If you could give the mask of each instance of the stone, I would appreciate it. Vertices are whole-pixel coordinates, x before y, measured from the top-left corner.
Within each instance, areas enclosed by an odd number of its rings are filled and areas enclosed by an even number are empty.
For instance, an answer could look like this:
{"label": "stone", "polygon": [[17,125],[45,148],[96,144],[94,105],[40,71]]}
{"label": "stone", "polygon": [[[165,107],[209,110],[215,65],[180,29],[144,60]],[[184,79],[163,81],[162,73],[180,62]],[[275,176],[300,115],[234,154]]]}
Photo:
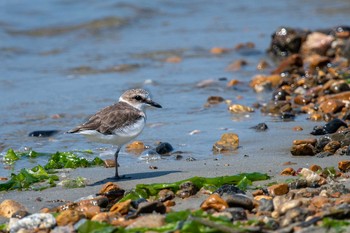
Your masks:
{"label": "stone", "polygon": [[273,203],[272,199],[267,199],[263,198],[259,200],[259,202],[258,211],[262,212],[266,211],[271,212],[274,210]]}
{"label": "stone", "polygon": [[56,225],[56,220],[53,216],[52,214],[46,213],[36,213],[23,218],[10,224],[9,225],[10,233],[13,233],[18,232],[22,229],[26,230],[49,229]]}
{"label": "stone", "polygon": [[64,210],[56,217],[56,221],[58,226],[64,226],[69,224],[73,224],[77,222],[82,218],[84,217],[82,213],[76,210]]}
{"label": "stone", "polygon": [[138,208],[136,212],[135,211],[135,216],[139,216],[141,214],[153,213],[154,212],[162,214],[166,213],[166,208],[164,204],[162,202],[158,201],[154,201],[152,202],[143,202],[138,205]]}
{"label": "stone", "polygon": [[326,100],[320,104],[319,108],[322,112],[326,114],[328,113],[333,114],[340,111],[345,105],[341,100]]}
{"label": "stone", "polygon": [[300,144],[298,145],[293,145],[290,151],[293,156],[312,156],[316,154],[316,152],[314,146],[311,144]]}
{"label": "stone", "polygon": [[258,132],[262,132],[268,130],[268,125],[267,127],[266,123],[260,123],[255,126],[251,127],[251,129],[253,129]]}
{"label": "stone", "polygon": [[158,144],[155,150],[156,150],[157,153],[161,155],[169,154],[170,152],[174,150],[171,144],[167,142],[162,142]]}
{"label": "stone", "polygon": [[294,145],[309,144],[313,145],[314,146],[316,145],[317,139],[313,138],[307,138],[309,139],[298,140],[294,140],[293,143]]}
{"label": "stone", "polygon": [[182,62],[182,58],[179,56],[171,56],[167,58],[164,60],[164,61],[168,63],[178,63]]}
{"label": "stone", "polygon": [[210,51],[210,53],[218,55],[221,54],[226,53],[230,51],[231,50],[227,48],[217,47],[213,47]]}
{"label": "stone", "polygon": [[142,216],[138,217],[135,221],[128,226],[127,225],[126,229],[141,228],[156,228],[165,225],[165,217],[164,215],[156,214],[149,214]]}
{"label": "stone", "polygon": [[280,183],[280,184],[273,185],[269,187],[268,186],[268,190],[270,194],[270,195],[274,196],[278,196],[286,194],[289,192],[289,188],[288,184],[284,183]]}
{"label": "stone", "polygon": [[231,152],[237,149],[239,145],[239,138],[237,134],[233,133],[224,133],[221,137],[221,139],[214,144],[213,147],[213,151],[219,153]]}
{"label": "stone", "polygon": [[316,172],[323,169],[322,168],[322,167],[318,165],[314,164],[310,165],[309,169],[314,172]]}
{"label": "stone", "polygon": [[342,160],[344,161],[339,161],[338,163],[338,167],[340,171],[345,172],[346,172],[350,171],[350,160]]}
{"label": "stone", "polygon": [[280,214],[284,214],[288,211],[295,208],[300,206],[302,205],[302,201],[298,199],[294,200],[291,200],[283,203],[277,210]]}
{"label": "stone", "polygon": [[9,199],[5,199],[7,200],[2,201],[0,205],[0,216],[7,218],[11,218],[13,214],[19,211],[27,211],[26,207],[19,203],[19,202]]}
{"label": "stone", "polygon": [[226,184],[224,185],[223,185],[216,190],[215,189],[214,193],[218,193],[221,196],[225,194],[227,195],[240,194],[244,194],[246,193],[234,185]]}
{"label": "stone", "polygon": [[116,166],[115,160],[113,159],[105,159],[104,162],[104,166],[107,168],[112,168]]}
{"label": "stone", "polygon": [[209,96],[207,100],[207,104],[211,105],[216,104],[218,104],[224,102],[225,100],[223,97],[219,96]]}
{"label": "stone", "polygon": [[137,154],[142,154],[140,153],[146,149],[146,148],[145,144],[141,141],[133,141],[133,142],[125,146],[127,152]]}
{"label": "stone", "polygon": [[275,74],[270,76],[258,75],[254,76],[252,80],[249,85],[257,92],[261,92],[269,90],[273,88],[273,87],[277,87],[277,86],[282,80],[281,76],[279,74]]}
{"label": "stone", "polygon": [[252,210],[254,208],[253,201],[247,196],[243,194],[237,194],[227,195],[228,194],[222,196],[222,197],[226,202],[229,207],[241,207],[248,210]]}
{"label": "stone", "polygon": [[107,183],[103,185],[103,186],[99,191],[97,195],[102,195],[108,198],[109,201],[115,201],[123,197],[125,190],[121,189],[118,185],[112,182],[107,182]]}
{"label": "stone", "polygon": [[214,193],[215,194],[211,194],[205,201],[204,200],[200,206],[202,210],[206,210],[213,209],[217,211],[222,211],[229,207],[225,200],[222,199],[218,194]]}
{"label": "stone", "polygon": [[228,208],[223,211],[229,213],[230,213],[232,218],[232,221],[236,221],[247,220],[247,215],[246,211],[242,208],[238,207],[234,208]]}
{"label": "stone", "polygon": [[240,83],[239,80],[235,79],[230,80],[227,84],[227,87],[231,87],[235,86]]}
{"label": "stone", "polygon": [[341,143],[337,141],[331,141],[327,144],[326,144],[324,148],[323,147],[324,152],[328,152],[332,154],[333,154],[341,147]]}
{"label": "stone", "polygon": [[293,168],[289,167],[284,169],[283,170],[280,174],[282,175],[289,176],[295,176],[296,174],[296,172]]}
{"label": "stone", "polygon": [[251,107],[238,104],[233,104],[229,106],[228,109],[231,113],[246,113],[252,112],[256,111],[252,108]]}
{"label": "stone", "polygon": [[131,199],[121,202],[119,202],[115,204],[111,207],[109,211],[115,213],[117,213],[121,215],[125,215],[129,212],[131,204]]}
{"label": "stone", "polygon": [[311,203],[309,204],[311,204],[317,208],[321,208],[330,202],[329,198],[322,196],[316,196],[311,199]]}
{"label": "stone", "polygon": [[163,189],[158,192],[158,197],[161,202],[163,202],[174,199],[175,197],[175,195],[173,191],[169,189]]}

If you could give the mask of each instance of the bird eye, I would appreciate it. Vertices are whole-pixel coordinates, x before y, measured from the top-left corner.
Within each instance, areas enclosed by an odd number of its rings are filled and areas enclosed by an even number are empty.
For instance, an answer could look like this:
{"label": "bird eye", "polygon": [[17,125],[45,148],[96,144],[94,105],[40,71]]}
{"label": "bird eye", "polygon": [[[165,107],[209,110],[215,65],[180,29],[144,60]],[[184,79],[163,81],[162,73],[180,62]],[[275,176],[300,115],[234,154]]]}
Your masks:
{"label": "bird eye", "polygon": [[142,98],[140,95],[137,95],[133,98],[139,101],[143,99]]}

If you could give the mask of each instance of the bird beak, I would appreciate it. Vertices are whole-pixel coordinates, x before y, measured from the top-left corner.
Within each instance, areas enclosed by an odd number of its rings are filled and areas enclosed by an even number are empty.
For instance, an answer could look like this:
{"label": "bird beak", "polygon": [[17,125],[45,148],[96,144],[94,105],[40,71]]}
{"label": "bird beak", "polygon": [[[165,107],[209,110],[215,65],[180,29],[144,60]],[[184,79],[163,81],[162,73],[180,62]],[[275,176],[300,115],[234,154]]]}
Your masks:
{"label": "bird beak", "polygon": [[145,103],[146,103],[154,107],[161,108],[163,107],[159,104],[149,99],[146,99]]}

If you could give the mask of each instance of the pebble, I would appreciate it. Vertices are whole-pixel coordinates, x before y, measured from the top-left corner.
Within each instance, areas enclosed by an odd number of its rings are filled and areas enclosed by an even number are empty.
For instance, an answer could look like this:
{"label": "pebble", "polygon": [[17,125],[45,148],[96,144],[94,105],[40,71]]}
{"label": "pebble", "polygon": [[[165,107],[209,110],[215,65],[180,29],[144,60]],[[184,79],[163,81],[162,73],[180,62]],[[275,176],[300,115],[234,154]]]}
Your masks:
{"label": "pebble", "polygon": [[221,187],[214,191],[214,193],[218,193],[221,196],[225,194],[229,195],[238,194],[244,194],[246,193],[234,185],[227,184],[222,186]]}
{"label": "pebble", "polygon": [[286,194],[289,192],[289,188],[288,184],[284,183],[279,184],[273,185],[268,187],[268,191],[270,194],[270,195],[274,196],[278,196]]}
{"label": "pebble", "polygon": [[10,199],[5,199],[7,200],[3,200],[0,205],[0,216],[7,218],[11,218],[13,215],[14,214],[19,211],[23,211],[27,212],[27,208],[18,202]]}
{"label": "pebble", "polygon": [[266,123],[260,123],[255,126],[251,127],[253,129],[258,132],[262,132],[267,130],[268,129],[268,125],[267,127]]}
{"label": "pebble", "polygon": [[338,167],[340,171],[345,172],[346,172],[350,171],[350,160],[342,160],[344,161],[339,161],[338,163]]}
{"label": "pebble", "polygon": [[55,135],[59,133],[61,131],[57,130],[41,130],[37,131],[34,131],[29,133],[28,136],[31,137],[50,137]]}
{"label": "pebble", "polygon": [[248,210],[252,210],[254,208],[253,201],[247,196],[243,194],[233,194],[231,195],[225,194],[221,197],[225,200],[229,207],[241,207]]}
{"label": "pebble", "polygon": [[167,142],[162,142],[158,144],[155,150],[156,150],[157,153],[161,155],[164,155],[168,154],[174,150],[171,144]]}
{"label": "pebble", "polygon": [[127,225],[126,229],[141,228],[156,228],[165,225],[165,217],[164,215],[156,214],[146,214],[148,215],[141,216],[136,219],[136,221],[135,221],[128,226]]}
{"label": "pebble", "polygon": [[218,194],[214,193],[215,194],[211,194],[205,201],[204,200],[200,206],[202,210],[214,209],[214,210],[218,211],[222,211],[229,207],[227,202],[221,198]]}
{"label": "pebble", "polygon": [[49,229],[56,225],[56,220],[53,216],[52,214],[46,213],[35,213],[17,221],[12,222],[10,221],[9,225],[10,233],[14,233],[19,231],[21,229],[29,230],[44,229]]}
{"label": "pebble", "polygon": [[237,134],[233,133],[224,133],[221,137],[219,141],[216,142],[213,146],[213,151],[218,153],[222,153],[229,152],[233,151],[237,149],[239,145],[239,138]]}

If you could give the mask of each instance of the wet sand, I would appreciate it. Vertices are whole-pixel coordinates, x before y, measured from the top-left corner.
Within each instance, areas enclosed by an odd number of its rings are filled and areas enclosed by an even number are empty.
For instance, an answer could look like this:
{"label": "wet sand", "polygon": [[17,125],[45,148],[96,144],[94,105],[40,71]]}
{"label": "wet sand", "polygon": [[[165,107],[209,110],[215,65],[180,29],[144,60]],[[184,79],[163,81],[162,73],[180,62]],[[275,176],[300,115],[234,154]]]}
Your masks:
{"label": "wet sand", "polygon": [[[123,189],[128,190],[134,188],[136,184],[144,184],[173,182],[189,178],[194,176],[213,177],[238,174],[244,172],[257,172],[266,173],[271,176],[271,179],[261,183],[269,183],[273,181],[285,181],[288,177],[279,175],[282,170],[287,167],[292,167],[296,169],[316,164],[322,167],[337,167],[338,161],[346,159],[345,156],[332,156],[324,158],[319,158],[312,156],[303,156],[297,157],[290,154],[289,149],[294,139],[314,138],[316,137],[309,134],[314,124],[310,123],[286,122],[270,122],[268,131],[264,132],[256,132],[249,128],[251,137],[241,138],[240,146],[237,150],[235,154],[225,155],[211,155],[206,159],[191,161],[186,161],[186,156],[181,160],[170,159],[170,158],[147,163],[136,159],[132,167],[123,166],[123,159],[127,156],[131,156],[124,151],[121,154],[121,161],[120,173],[132,177],[129,179],[115,182]],[[31,213],[37,212],[44,207],[53,207],[61,204],[65,201],[74,201],[80,198],[95,195],[106,182],[114,180],[109,179],[114,173],[114,168],[95,167],[93,168],[83,168],[67,171],[61,174],[65,175],[69,178],[75,178],[79,176],[86,178],[88,185],[82,188],[67,189],[59,186],[41,191],[12,191],[0,193],[1,200],[8,199],[13,199],[25,205]],[[199,204],[203,199],[192,198],[176,202],[175,210],[191,208],[198,208]],[[302,126],[305,130],[296,132],[291,129],[296,125]],[[289,161],[296,164],[286,166],[282,164]],[[151,165],[159,168],[153,171],[149,167]]]}

